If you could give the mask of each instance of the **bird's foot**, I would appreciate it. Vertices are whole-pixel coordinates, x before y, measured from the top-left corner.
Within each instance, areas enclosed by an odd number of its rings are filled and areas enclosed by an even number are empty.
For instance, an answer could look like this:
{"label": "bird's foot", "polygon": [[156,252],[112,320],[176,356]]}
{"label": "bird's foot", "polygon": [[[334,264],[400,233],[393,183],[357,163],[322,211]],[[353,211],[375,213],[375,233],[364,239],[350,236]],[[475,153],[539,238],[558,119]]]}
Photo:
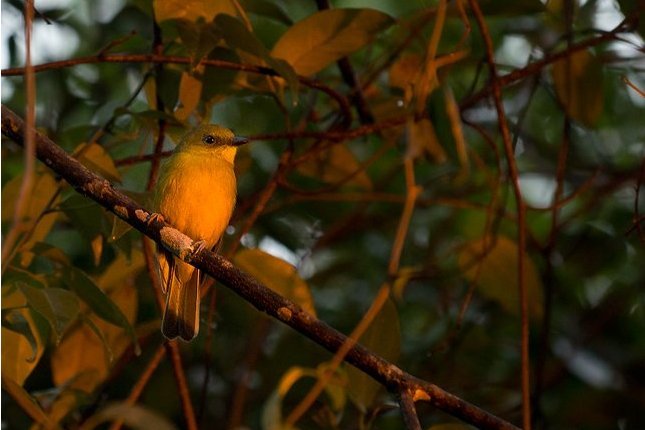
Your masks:
{"label": "bird's foot", "polygon": [[165,223],[165,220],[164,216],[160,213],[150,213],[147,218],[145,222],[146,222],[146,224],[150,225],[157,222],[161,223]]}
{"label": "bird's foot", "polygon": [[199,241],[194,241],[192,245],[192,254],[196,254],[202,251],[208,247],[205,240],[197,240]]}

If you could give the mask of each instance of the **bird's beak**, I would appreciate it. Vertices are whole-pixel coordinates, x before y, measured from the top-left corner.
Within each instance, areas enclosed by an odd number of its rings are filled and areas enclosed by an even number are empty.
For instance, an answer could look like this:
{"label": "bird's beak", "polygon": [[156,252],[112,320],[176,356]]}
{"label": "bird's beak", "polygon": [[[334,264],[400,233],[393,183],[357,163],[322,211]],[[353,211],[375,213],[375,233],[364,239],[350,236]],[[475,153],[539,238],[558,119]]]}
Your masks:
{"label": "bird's beak", "polygon": [[233,146],[240,146],[245,144],[249,142],[248,138],[243,137],[239,136],[235,136],[233,140]]}

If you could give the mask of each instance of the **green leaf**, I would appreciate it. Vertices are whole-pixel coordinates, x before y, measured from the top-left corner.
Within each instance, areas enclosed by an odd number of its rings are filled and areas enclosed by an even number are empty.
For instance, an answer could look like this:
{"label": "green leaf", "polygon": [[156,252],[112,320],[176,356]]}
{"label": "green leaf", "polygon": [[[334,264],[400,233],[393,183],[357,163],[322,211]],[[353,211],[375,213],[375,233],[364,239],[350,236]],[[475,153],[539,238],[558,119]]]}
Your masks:
{"label": "green leaf", "polygon": [[178,19],[175,23],[177,31],[186,48],[187,48],[193,60],[193,66],[197,65],[197,63],[209,54],[216,46],[221,37],[214,22],[196,22],[185,19]]}
{"label": "green leaf", "polygon": [[87,317],[83,317],[83,321],[86,325],[101,341],[102,345],[104,349],[104,355],[108,364],[113,362],[114,358],[114,353],[110,344],[109,340],[103,331],[97,325],[92,318]]}
{"label": "green leaf", "polygon": [[20,288],[27,300],[30,306],[47,320],[53,330],[58,342],[71,323],[75,321],[80,311],[80,305],[77,297],[72,293],[66,290],[58,288],[36,288],[22,284]]}
{"label": "green leaf", "polygon": [[65,266],[71,265],[69,258],[64,251],[57,247],[47,243],[43,242],[38,242],[32,247],[31,252],[35,255],[47,258],[51,261],[59,264]]}
{"label": "green leaf", "polygon": [[[395,363],[400,354],[400,347],[401,337],[398,311],[393,301],[389,298],[359,341],[363,346],[391,362]],[[379,392],[383,387],[366,374],[352,366],[347,365],[348,384],[347,388],[349,397],[359,410],[366,412],[374,403]]]}
{"label": "green leaf", "polygon": [[[234,93],[236,90],[233,84],[238,73],[236,70],[228,70],[212,67],[206,67],[202,77],[203,88],[202,92],[204,101],[210,101],[215,97],[224,94]],[[222,60],[235,63],[239,63],[240,59],[234,50],[222,47],[219,47],[212,50],[208,57],[210,59]]]}
{"label": "green leaf", "polygon": [[590,128],[595,126],[602,113],[604,102],[602,65],[589,50],[580,50],[553,64],[553,79],[557,96],[568,116]]}
{"label": "green leaf", "polygon": [[262,43],[255,35],[248,30],[240,20],[232,16],[224,14],[220,14],[215,19],[215,23],[222,35],[228,46],[239,49],[243,51],[254,55],[263,59],[269,57],[267,48]]}
{"label": "green leaf", "polygon": [[299,276],[294,266],[259,249],[244,249],[236,254],[234,261],[239,267],[257,279],[262,283],[273,290],[298,304],[305,310],[315,316],[315,311],[313,299],[309,288],[305,281]]}
{"label": "green leaf", "polygon": [[79,269],[75,267],[71,267],[65,269],[61,274],[62,280],[68,288],[76,293],[79,298],[98,316],[102,319],[110,323],[123,328],[131,329],[129,322],[118,306],[116,306],[106,293],[101,290],[92,279]]}
{"label": "green leaf", "polygon": [[17,289],[20,284],[25,284],[37,288],[45,288],[47,285],[47,280],[44,275],[35,274],[23,269],[13,267],[9,267],[3,275],[2,283],[3,289],[3,298],[6,291],[7,292]]}
{"label": "green leaf", "polygon": [[221,14],[216,17],[215,21],[220,31],[228,46],[232,48],[236,48],[260,58],[270,67],[278,73],[281,77],[285,79],[291,90],[292,95],[296,100],[299,83],[296,73],[289,63],[281,59],[275,58],[271,55],[267,49],[255,35],[248,30],[240,20],[229,15]]}
{"label": "green leaf", "polygon": [[[44,352],[46,337],[36,318],[36,313],[32,314],[30,310],[26,308],[27,301],[21,289],[7,285],[3,285],[2,292],[3,322],[1,341],[2,341],[2,376],[10,379],[21,386],[37,365]],[[9,313],[5,309],[13,309]]]}
{"label": "green leaf", "polygon": [[266,0],[243,0],[241,3],[247,12],[273,19],[288,26],[292,25],[293,21],[291,19],[283,9],[279,3]]}
{"label": "green leaf", "polygon": [[285,34],[278,40],[271,53],[273,57],[282,58],[292,65],[298,74],[308,76],[317,72],[336,61],[358,50],[372,41],[377,34],[391,25],[394,21],[388,14],[372,9],[332,9],[315,13],[289,28]]}
{"label": "green leaf", "polygon": [[72,224],[77,230],[89,243],[93,251],[95,264],[99,261],[102,253],[103,236],[108,234],[108,224],[105,209],[92,200],[77,193],[71,195],[59,205],[67,217],[71,220]]}
{"label": "green leaf", "polygon": [[[166,107],[174,107],[177,103],[179,92],[179,84],[183,70],[173,67],[166,67],[158,79],[148,79],[144,87],[150,107],[156,108],[157,102],[156,97],[157,93]],[[137,119],[151,123],[151,125],[161,117],[166,118],[166,114],[155,111],[145,111],[136,113]],[[159,85],[157,87],[157,81],[159,81]]]}
{"label": "green leaf", "polygon": [[[519,315],[518,266],[518,249],[515,242],[503,236],[497,236],[493,245],[491,239],[486,240],[482,239],[472,241],[467,243],[460,252],[458,258],[460,268],[464,273],[464,277],[471,282],[475,282],[478,286],[477,292],[486,297],[496,302],[505,310],[514,315]],[[525,254],[524,261],[524,278],[528,298],[529,312],[532,318],[541,319],[543,310],[542,306],[543,302],[542,296],[543,288],[535,266],[529,256]],[[484,248],[490,247],[486,251],[483,256]]]}

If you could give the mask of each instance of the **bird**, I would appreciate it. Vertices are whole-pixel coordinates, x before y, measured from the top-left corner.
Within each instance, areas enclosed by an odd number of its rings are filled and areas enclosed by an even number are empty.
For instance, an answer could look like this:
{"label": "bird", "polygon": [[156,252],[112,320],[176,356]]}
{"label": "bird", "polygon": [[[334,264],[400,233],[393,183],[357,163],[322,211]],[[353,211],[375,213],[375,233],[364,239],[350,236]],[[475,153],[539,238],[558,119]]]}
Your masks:
{"label": "bird", "polygon": [[[238,147],[249,140],[236,135],[230,130],[217,124],[201,124],[184,135],[169,158],[162,164],[154,193],[154,203],[155,213],[160,214],[163,220],[195,240],[198,249],[212,249],[219,243],[228,225],[235,206],[237,190],[234,163]],[[157,266],[161,276],[162,290],[166,298],[161,330],[163,335],[170,340],[179,338],[187,342],[196,337],[199,331],[199,312],[201,275],[199,270],[159,246],[156,253]]]}

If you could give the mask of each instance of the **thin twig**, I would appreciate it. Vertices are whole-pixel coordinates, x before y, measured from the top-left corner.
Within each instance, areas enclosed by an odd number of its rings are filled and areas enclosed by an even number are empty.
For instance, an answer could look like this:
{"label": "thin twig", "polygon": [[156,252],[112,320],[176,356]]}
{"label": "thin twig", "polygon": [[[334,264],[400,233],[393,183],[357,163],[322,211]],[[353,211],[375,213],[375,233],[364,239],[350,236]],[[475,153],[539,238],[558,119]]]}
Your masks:
{"label": "thin twig", "polygon": [[[374,122],[374,117],[371,112],[363,93],[362,88],[358,81],[353,67],[348,57],[343,57],[336,62],[344,82],[351,88],[350,98],[354,105],[359,116],[359,119],[362,124],[369,124]],[[315,0],[319,11],[331,9],[331,6],[329,0]]]}
{"label": "thin twig", "polygon": [[365,89],[372,85],[375,80],[400,57],[403,52],[405,52],[407,47],[414,41],[436,12],[436,8],[430,8],[423,11],[422,16],[413,18],[419,21],[411,24],[411,28],[404,32],[405,36],[402,42],[393,49],[390,55],[386,57],[382,64],[375,68],[364,80],[362,84],[363,89]]}
{"label": "thin twig", "polygon": [[178,393],[181,403],[183,413],[188,430],[197,430],[198,428],[195,413],[192,405],[190,393],[184,371],[181,357],[179,349],[179,344],[177,340],[165,341],[164,346],[169,357],[174,371],[173,372],[178,389]]}
{"label": "thin twig", "polygon": [[23,176],[15,204],[13,219],[13,225],[3,239],[2,250],[2,272],[12,262],[8,257],[14,248],[22,232],[28,228],[28,223],[23,218],[31,198],[35,175],[35,155],[34,132],[36,119],[35,114],[36,94],[35,71],[31,61],[32,26],[34,14],[34,0],[27,0],[24,5],[25,65],[25,85],[27,133],[25,137],[24,168]]}
{"label": "thin twig", "polygon": [[634,206],[634,210],[633,221],[632,225],[625,233],[626,236],[628,236],[635,230],[637,230],[639,238],[642,243],[645,243],[645,233],[641,225],[645,220],[645,216],[640,215],[639,210],[640,203],[639,202],[640,195],[643,182],[645,182],[645,157],[641,163],[640,172],[636,181],[635,191]]}
{"label": "thin twig", "polygon": [[399,398],[399,403],[401,411],[405,425],[408,430],[420,430],[422,429],[415,407],[414,400],[412,394],[407,390],[405,390],[400,393]]}
{"label": "thin twig", "polygon": [[240,366],[238,366],[240,374],[237,379],[235,388],[232,395],[232,400],[229,409],[226,429],[235,430],[243,427],[243,422],[245,406],[255,367],[258,360],[261,356],[263,343],[269,333],[269,329],[272,321],[267,318],[261,317],[254,325],[253,331],[249,338],[248,346]]}
{"label": "thin twig", "polygon": [[[124,403],[128,405],[133,406],[137,402],[155,371],[158,367],[165,354],[165,346],[160,346],[157,350],[144,371],[139,378],[136,383],[132,388],[128,397]],[[121,419],[113,423],[109,430],[120,430],[123,424],[123,420]]]}
{"label": "thin twig", "polygon": [[[567,57],[576,52],[616,39],[618,34],[624,31],[624,27],[622,23],[609,32],[603,33],[599,36],[576,43],[567,48],[547,56],[524,67],[513,71],[503,76],[499,76],[497,82],[500,87],[505,87],[513,84],[528,77],[539,73],[547,66]],[[472,107],[481,100],[490,96],[493,90],[491,86],[485,86],[481,90],[467,98],[460,103],[460,108],[462,112]]]}
{"label": "thin twig", "polygon": [[415,108],[414,112],[416,117],[420,117],[426,109],[426,101],[429,94],[438,84],[436,58],[439,44],[443,31],[447,8],[447,0],[439,0],[435,22],[426,50],[426,55],[423,66],[417,74],[414,84]]}
{"label": "thin twig", "polygon": [[[161,156],[165,139],[166,121],[162,115],[158,121],[158,133],[154,148],[149,175],[148,182],[146,189],[149,191],[153,189],[157,180],[158,172],[161,161]],[[163,85],[163,63],[156,63],[154,68],[155,70],[155,78],[156,110],[161,113],[164,113],[165,109],[163,98],[161,96],[161,89]],[[155,55],[160,55],[163,51],[161,28],[153,18],[153,45],[152,50]]]}
{"label": "thin twig", "polygon": [[[54,70],[84,64],[109,63],[150,63],[183,64],[197,66],[193,64],[194,59],[187,57],[152,54],[109,54],[97,56],[89,56],[46,63],[32,67],[35,74],[49,70]],[[346,128],[351,122],[352,115],[349,103],[345,97],[330,87],[318,81],[302,76],[298,76],[299,82],[310,88],[320,90],[332,98],[337,102],[342,118],[342,125]],[[269,67],[235,63],[222,60],[202,59],[199,64],[206,66],[270,76],[278,76],[277,72]],[[25,68],[10,68],[2,70],[2,76],[18,76],[25,74]]]}
{"label": "thin twig", "polygon": [[[542,329],[540,336],[540,346],[535,365],[535,384],[532,399],[534,415],[534,420],[541,415],[541,399],[546,361],[548,357],[551,332],[553,301],[556,279],[552,262],[559,229],[560,200],[563,193],[569,149],[571,141],[571,119],[564,108],[564,121],[562,133],[562,141],[558,153],[556,172],[556,186],[552,200],[551,223],[547,243],[544,249],[546,265],[543,306],[544,310]],[[567,32],[566,33],[567,49],[573,45],[573,23],[574,17],[572,0],[564,1],[564,14]],[[571,72],[571,61],[566,61],[565,85],[567,94],[565,100],[571,100],[573,94],[574,77]]]}
{"label": "thin twig", "polygon": [[639,95],[644,98],[645,98],[645,92],[636,85],[629,80],[626,76],[622,76],[622,81],[631,88]]}
{"label": "thin twig", "polygon": [[[345,343],[336,353],[332,359],[327,372],[319,378],[309,392],[293,410],[286,419],[287,425],[293,426],[311,406],[328,384],[335,370],[344,360],[347,353],[366,331],[384,306],[390,295],[390,286],[387,282],[382,285],[368,310],[364,315]],[[407,157],[404,161],[407,194],[406,199],[395,237],[388,266],[388,278],[394,278],[398,270],[403,247],[416,201],[422,190],[416,183],[414,177],[414,168],[412,158]]]}
{"label": "thin twig", "polygon": [[515,196],[518,221],[518,251],[517,278],[519,293],[521,321],[521,381],[523,426],[524,430],[530,430],[532,422],[531,417],[530,392],[529,323],[527,289],[524,272],[526,241],[526,209],[521,192],[519,180],[519,172],[515,161],[511,135],[508,126],[504,109],[500,84],[494,58],[494,46],[483,15],[477,0],[469,0],[470,5],[485,43],[487,60],[489,65],[491,85],[506,157],[513,190]]}

